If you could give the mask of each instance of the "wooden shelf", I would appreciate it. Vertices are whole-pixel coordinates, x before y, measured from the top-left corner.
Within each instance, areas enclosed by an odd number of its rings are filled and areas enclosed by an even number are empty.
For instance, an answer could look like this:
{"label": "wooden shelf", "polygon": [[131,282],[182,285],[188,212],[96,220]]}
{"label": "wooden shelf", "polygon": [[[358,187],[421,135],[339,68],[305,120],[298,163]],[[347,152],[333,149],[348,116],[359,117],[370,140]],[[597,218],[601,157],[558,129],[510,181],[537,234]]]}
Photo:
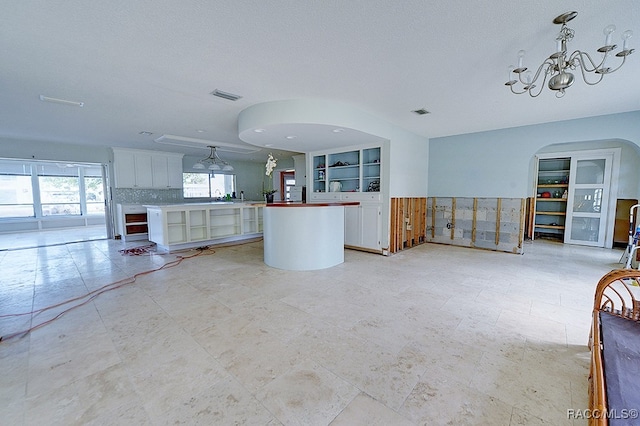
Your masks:
{"label": "wooden shelf", "polygon": [[542,202],[540,201],[547,202],[552,201],[565,202],[568,200],[564,198],[548,198],[538,197],[537,200],[537,202]]}
{"label": "wooden shelf", "polygon": [[568,188],[568,183],[559,183],[555,184],[538,184],[537,187],[540,188]]}
{"label": "wooden shelf", "polygon": [[551,229],[564,230],[565,228],[565,226],[559,225],[540,225],[536,224],[535,226],[536,228]]}
{"label": "wooden shelf", "polygon": [[566,212],[554,212],[540,211],[536,211],[535,214],[538,215],[545,215],[562,216],[566,216]]}

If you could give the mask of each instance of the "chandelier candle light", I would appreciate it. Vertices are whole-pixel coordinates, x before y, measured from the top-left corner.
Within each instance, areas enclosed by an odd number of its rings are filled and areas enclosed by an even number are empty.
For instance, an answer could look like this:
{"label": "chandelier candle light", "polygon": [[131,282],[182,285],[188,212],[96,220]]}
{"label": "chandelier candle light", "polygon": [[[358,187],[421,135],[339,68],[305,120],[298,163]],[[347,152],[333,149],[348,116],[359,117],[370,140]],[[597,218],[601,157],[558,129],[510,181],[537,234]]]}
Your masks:
{"label": "chandelier candle light", "polygon": [[211,150],[209,156],[199,161],[193,165],[193,169],[204,169],[206,168],[212,171],[232,171],[235,169],[230,164],[220,158],[217,153],[215,146],[208,146]]}
{"label": "chandelier candle light", "polygon": [[[556,39],[556,52],[550,55],[538,68],[534,74],[523,65],[525,52],[523,49],[518,52],[518,66],[509,66],[509,80],[505,84],[515,94],[527,93],[532,97],[537,97],[542,91],[545,81],[549,78],[548,87],[556,92],[556,97],[563,97],[566,89],[574,83],[574,75],[570,71],[579,68],[585,83],[592,86],[602,81],[604,75],[612,73],[620,69],[625,62],[628,55],[632,54],[636,50],[629,47],[629,40],[633,34],[631,30],[625,31],[622,35],[623,44],[622,49],[615,56],[623,60],[616,68],[609,67],[607,63],[617,45],[612,44],[612,35],[616,27],[609,24],[603,31],[606,37],[604,46],[596,50],[603,55],[599,63],[595,62],[588,53],[578,50],[568,55],[567,42],[573,39],[575,31],[565,25],[577,16],[577,12],[573,11],[561,14],[553,20],[554,24],[562,25]],[[587,73],[594,73],[598,76],[591,82],[587,77]],[[542,82],[538,89],[534,91],[537,87],[536,83],[542,75]],[[516,87],[519,83],[524,85],[520,88]]]}

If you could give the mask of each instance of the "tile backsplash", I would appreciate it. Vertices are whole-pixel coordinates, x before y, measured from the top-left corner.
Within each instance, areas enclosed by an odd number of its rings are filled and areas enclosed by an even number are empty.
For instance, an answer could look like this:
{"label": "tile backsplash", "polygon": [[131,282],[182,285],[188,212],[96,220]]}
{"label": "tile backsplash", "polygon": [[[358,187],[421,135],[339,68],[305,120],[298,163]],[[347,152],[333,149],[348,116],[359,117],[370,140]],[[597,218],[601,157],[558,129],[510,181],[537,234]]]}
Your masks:
{"label": "tile backsplash", "polygon": [[180,203],[184,202],[182,189],[141,189],[119,188],[114,188],[112,193],[114,203],[119,204],[172,203]]}

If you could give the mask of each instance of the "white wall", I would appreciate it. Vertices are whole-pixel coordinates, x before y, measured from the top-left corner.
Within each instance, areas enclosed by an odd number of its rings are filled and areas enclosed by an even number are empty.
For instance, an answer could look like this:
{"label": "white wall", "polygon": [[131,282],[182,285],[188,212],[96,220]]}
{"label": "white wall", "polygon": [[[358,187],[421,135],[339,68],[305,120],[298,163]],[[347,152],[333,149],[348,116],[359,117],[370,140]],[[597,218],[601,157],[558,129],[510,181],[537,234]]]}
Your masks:
{"label": "white wall", "polygon": [[[636,151],[637,157],[640,147],[640,111],[520,127],[431,139],[429,143],[428,196],[479,197],[511,197],[518,198],[532,196],[532,184],[533,180],[531,169],[533,159],[536,153],[548,145],[592,141],[606,141],[597,147],[611,143],[628,144],[624,153]],[[637,187],[639,178],[631,166],[636,160],[632,159],[624,165],[624,178],[630,181],[624,184],[625,194],[638,193]]]}
{"label": "white wall", "polygon": [[389,133],[390,144],[389,161],[389,172],[391,178],[389,184],[389,193],[391,197],[427,197],[428,178],[429,140],[411,133],[403,131],[399,129],[395,129]]}
{"label": "white wall", "polygon": [[[412,133],[353,106],[336,101],[312,99],[294,99],[256,104],[242,111],[239,116],[238,124],[240,138],[249,143],[255,142],[256,135],[253,128],[267,128],[272,125],[289,124],[311,124],[352,129],[373,136],[368,142],[352,142],[353,146],[368,144],[381,144],[389,161],[383,164],[383,172],[391,179],[383,179],[382,186],[385,180],[389,182],[389,197],[424,197],[427,193],[427,166],[429,151],[429,140],[425,137]],[[315,146],[307,152],[329,150],[323,146]],[[284,146],[280,148],[291,149]]]}
{"label": "white wall", "polygon": [[[50,142],[30,141],[6,138],[0,138],[0,158],[32,159],[58,161],[88,162],[92,163],[111,164],[113,156],[110,147],[101,147]],[[264,173],[264,163],[234,161],[232,165],[235,169],[238,198],[240,189],[245,191],[245,199],[252,200],[262,200],[262,185]],[[183,161],[183,171],[193,170],[192,165],[202,157],[192,157],[184,156]],[[278,168],[293,168],[293,160],[289,158],[278,160]]]}
{"label": "white wall", "polygon": [[74,162],[86,162],[93,163],[108,164],[113,156],[110,147],[100,147],[58,143],[15,139],[7,138],[0,138],[0,158],[29,159]]}

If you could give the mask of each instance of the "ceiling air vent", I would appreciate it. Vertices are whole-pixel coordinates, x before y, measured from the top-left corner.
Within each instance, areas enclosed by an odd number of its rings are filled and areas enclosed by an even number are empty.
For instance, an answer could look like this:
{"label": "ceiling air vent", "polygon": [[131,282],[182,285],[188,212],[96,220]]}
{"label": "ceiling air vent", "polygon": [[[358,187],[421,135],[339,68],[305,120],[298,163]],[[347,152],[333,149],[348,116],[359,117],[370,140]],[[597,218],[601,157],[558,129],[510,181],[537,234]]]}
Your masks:
{"label": "ceiling air vent", "polygon": [[236,101],[242,98],[242,96],[241,96],[215,89],[211,94],[211,95],[228,100],[232,101]]}
{"label": "ceiling air vent", "polygon": [[412,112],[418,115],[425,115],[430,113],[430,112],[423,108],[415,110],[412,111]]}

